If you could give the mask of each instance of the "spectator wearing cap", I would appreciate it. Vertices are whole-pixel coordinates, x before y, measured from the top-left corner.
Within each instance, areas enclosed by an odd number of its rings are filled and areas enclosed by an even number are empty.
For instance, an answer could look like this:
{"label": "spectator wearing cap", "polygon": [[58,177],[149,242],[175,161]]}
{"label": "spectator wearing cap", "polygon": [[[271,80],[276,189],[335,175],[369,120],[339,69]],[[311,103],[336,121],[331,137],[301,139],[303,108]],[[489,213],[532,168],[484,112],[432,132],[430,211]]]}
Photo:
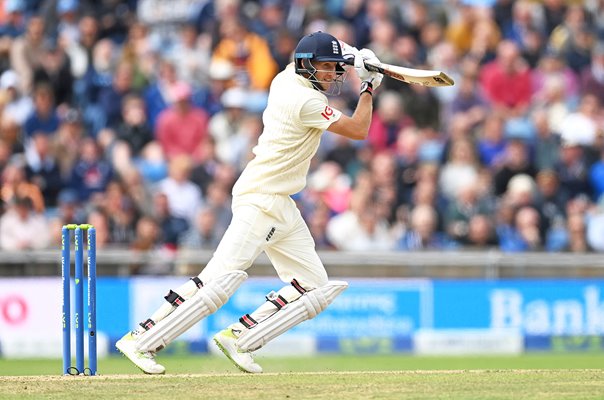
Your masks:
{"label": "spectator wearing cap", "polygon": [[8,96],[8,101],[4,106],[2,113],[2,119],[10,118],[19,125],[23,125],[28,116],[33,112],[34,108],[32,98],[22,94],[19,83],[19,75],[14,71],[9,69],[3,72],[0,76],[0,90],[5,92]]}
{"label": "spectator wearing cap", "polygon": [[208,128],[209,133],[213,138],[216,145],[216,153],[219,160],[223,162],[232,163],[235,161],[233,152],[231,146],[231,138],[238,134],[246,115],[247,91],[240,87],[233,87],[226,90],[221,97],[221,102],[223,106],[223,110],[212,116],[209,121]]}
{"label": "spectator wearing cap", "polygon": [[589,182],[589,167],[584,156],[584,150],[580,142],[575,141],[571,138],[567,139],[563,138],[560,150],[560,159],[555,165],[554,169],[560,181],[560,191],[564,197],[565,201],[567,202],[577,197],[583,196],[590,197],[591,193]]}
{"label": "spectator wearing cap", "polygon": [[11,47],[10,56],[10,60],[11,68],[19,74],[21,88],[25,94],[31,94],[33,89],[33,73],[34,69],[41,65],[41,60],[43,52],[44,36],[44,20],[38,16],[32,16],[27,23],[26,33],[20,37],[16,38]]}
{"label": "spectator wearing cap", "polygon": [[10,204],[8,209],[5,214],[0,217],[0,247],[4,250],[18,250],[41,249],[46,248],[50,241],[50,232],[47,220],[43,215],[35,212],[31,200],[26,197],[17,197]]}
{"label": "spectator wearing cap", "polygon": [[168,160],[183,154],[191,156],[197,160],[201,159],[202,146],[208,135],[208,114],[202,109],[195,106],[191,103],[191,87],[186,83],[181,81],[172,86],[170,94],[174,102],[170,107],[159,114],[155,134]]}
{"label": "spectator wearing cap", "polygon": [[78,42],[80,34],[78,24],[79,0],[58,0],[56,4],[56,11],[58,18],[56,37],[63,48],[67,47],[74,43]]}

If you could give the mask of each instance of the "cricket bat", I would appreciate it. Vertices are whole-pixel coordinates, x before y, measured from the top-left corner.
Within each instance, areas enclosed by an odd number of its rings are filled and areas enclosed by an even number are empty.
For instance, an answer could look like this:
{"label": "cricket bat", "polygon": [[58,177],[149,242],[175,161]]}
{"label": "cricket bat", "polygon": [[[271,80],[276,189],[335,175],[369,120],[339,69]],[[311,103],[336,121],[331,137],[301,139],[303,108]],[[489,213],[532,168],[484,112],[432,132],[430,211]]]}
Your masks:
{"label": "cricket bat", "polygon": [[445,73],[441,71],[433,70],[427,70],[408,68],[387,64],[386,63],[372,64],[365,61],[365,68],[370,71],[382,73],[384,75],[403,82],[411,84],[419,84],[424,86],[433,87],[451,86],[454,85],[454,80]]}
{"label": "cricket bat", "polygon": [[[450,86],[454,85],[454,80],[444,72],[435,70],[426,70],[409,68],[383,63],[372,64],[365,61],[365,67],[368,71],[377,72],[394,79],[411,84],[418,84],[429,87],[437,87]],[[340,41],[341,46],[344,54],[348,53],[349,54],[353,53],[351,46],[344,42]],[[351,58],[350,63],[355,62]]]}

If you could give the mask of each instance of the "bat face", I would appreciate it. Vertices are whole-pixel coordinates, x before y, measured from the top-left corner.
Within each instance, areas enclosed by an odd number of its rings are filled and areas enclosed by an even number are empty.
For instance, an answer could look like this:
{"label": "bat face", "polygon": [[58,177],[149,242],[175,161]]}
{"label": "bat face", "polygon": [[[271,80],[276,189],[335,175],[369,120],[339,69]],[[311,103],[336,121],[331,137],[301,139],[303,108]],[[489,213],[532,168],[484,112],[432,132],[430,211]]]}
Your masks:
{"label": "bat face", "polygon": [[443,72],[439,71],[415,69],[396,66],[387,64],[373,65],[366,63],[366,68],[371,71],[379,72],[394,79],[411,84],[418,84],[429,87],[437,87],[450,86],[454,85],[453,79]]}

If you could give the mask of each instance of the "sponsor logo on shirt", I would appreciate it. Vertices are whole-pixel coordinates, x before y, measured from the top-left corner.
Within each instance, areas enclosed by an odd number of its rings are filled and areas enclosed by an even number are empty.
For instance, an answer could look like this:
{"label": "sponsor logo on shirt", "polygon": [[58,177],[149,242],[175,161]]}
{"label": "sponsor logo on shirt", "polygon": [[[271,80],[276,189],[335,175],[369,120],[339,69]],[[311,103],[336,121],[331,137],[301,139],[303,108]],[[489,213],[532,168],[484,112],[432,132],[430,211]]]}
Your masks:
{"label": "sponsor logo on shirt", "polygon": [[321,114],[321,116],[327,120],[328,120],[333,116],[334,112],[332,108],[328,106],[326,106],[324,110]]}

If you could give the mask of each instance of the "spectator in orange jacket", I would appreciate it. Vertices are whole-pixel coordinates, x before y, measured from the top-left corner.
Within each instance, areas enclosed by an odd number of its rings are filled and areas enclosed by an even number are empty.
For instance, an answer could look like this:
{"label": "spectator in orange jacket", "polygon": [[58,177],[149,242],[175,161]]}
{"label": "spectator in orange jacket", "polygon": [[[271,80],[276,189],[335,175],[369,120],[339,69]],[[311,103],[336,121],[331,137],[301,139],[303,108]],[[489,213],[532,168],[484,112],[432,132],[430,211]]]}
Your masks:
{"label": "spectator in orange jacket", "polygon": [[212,55],[212,61],[223,60],[231,62],[236,68],[236,72],[233,85],[248,87],[253,90],[264,91],[268,90],[270,83],[276,74],[278,66],[271,54],[270,49],[266,40],[249,30],[244,21],[236,17],[232,17],[221,21],[220,30],[222,39],[218,43]]}

